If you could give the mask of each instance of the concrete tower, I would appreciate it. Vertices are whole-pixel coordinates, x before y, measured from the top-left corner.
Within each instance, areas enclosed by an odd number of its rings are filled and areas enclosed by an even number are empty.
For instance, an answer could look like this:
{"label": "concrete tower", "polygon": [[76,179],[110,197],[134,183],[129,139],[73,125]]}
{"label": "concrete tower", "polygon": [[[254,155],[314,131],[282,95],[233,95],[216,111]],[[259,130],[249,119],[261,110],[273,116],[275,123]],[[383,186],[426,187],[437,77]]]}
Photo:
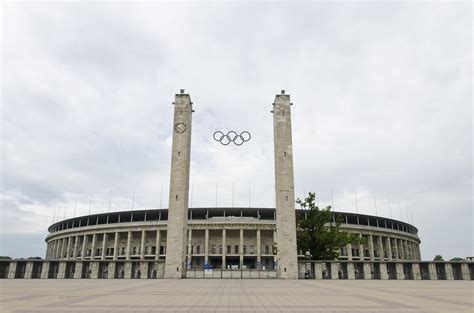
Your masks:
{"label": "concrete tower", "polygon": [[295,201],[294,184],[292,141],[291,116],[291,109],[290,96],[285,94],[283,89],[280,95],[276,95],[273,110],[274,131],[275,177],[276,209],[276,219],[277,259],[280,278],[289,279],[298,279],[298,274],[296,235]]}
{"label": "concrete tower", "polygon": [[165,278],[173,279],[185,277],[186,268],[185,260],[186,252],[188,199],[189,193],[190,153],[191,146],[192,104],[189,94],[184,93],[183,88],[179,94],[175,95],[172,152],[169,204],[167,234],[167,244],[165,272]]}

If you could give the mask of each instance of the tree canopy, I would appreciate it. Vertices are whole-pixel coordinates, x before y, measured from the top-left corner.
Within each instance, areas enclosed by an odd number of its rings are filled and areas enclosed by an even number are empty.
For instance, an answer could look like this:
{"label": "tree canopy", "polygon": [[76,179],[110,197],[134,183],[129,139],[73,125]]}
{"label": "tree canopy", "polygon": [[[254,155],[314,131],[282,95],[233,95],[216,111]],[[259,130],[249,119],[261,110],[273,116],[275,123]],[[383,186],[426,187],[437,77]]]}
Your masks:
{"label": "tree canopy", "polygon": [[443,257],[440,255],[436,255],[433,260],[434,261],[444,261]]}
{"label": "tree canopy", "polygon": [[296,202],[304,210],[304,214],[297,216],[297,245],[299,250],[308,255],[311,260],[333,260],[338,257],[340,248],[345,246],[350,243],[361,243],[362,239],[357,235],[348,233],[340,229],[342,221],[342,217],[337,215],[334,221],[330,206],[321,209],[315,204],[316,198],[315,193],[310,192],[304,200],[298,198]]}

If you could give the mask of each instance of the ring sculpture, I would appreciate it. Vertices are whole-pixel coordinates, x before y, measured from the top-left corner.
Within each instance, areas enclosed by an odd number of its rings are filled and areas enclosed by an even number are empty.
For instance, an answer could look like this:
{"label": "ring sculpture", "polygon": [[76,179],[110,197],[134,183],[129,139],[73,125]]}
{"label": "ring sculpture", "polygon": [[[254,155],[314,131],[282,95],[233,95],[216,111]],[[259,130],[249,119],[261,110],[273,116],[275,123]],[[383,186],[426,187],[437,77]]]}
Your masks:
{"label": "ring sculpture", "polygon": [[236,133],[238,132],[232,131],[228,131],[226,135],[221,131],[215,131],[213,135],[213,139],[218,142],[219,142],[223,145],[227,146],[228,145],[232,142],[233,143],[237,146],[239,146],[248,141],[251,139],[251,135],[248,131],[244,131],[239,134]]}

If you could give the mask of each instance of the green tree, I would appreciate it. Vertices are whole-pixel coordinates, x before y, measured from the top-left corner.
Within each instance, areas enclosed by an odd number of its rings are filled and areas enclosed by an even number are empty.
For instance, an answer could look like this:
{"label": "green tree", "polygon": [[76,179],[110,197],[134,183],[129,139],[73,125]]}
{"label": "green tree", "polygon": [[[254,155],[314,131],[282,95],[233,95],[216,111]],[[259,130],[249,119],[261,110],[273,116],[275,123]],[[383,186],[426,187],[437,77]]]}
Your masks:
{"label": "green tree", "polygon": [[443,257],[440,255],[436,255],[433,260],[434,261],[444,261]]}
{"label": "green tree", "polygon": [[305,214],[297,215],[297,247],[312,260],[333,260],[338,257],[340,248],[345,246],[350,243],[361,243],[364,241],[357,235],[348,233],[340,229],[342,221],[342,216],[337,216],[333,222],[333,214],[330,205],[321,210],[315,203],[315,193],[311,193],[303,200],[298,198],[296,202],[303,209]]}
{"label": "green tree", "polygon": [[466,260],[460,257],[455,257],[449,260],[452,261],[463,261]]}
{"label": "green tree", "polygon": [[11,260],[11,257],[7,256],[0,256],[0,260]]}

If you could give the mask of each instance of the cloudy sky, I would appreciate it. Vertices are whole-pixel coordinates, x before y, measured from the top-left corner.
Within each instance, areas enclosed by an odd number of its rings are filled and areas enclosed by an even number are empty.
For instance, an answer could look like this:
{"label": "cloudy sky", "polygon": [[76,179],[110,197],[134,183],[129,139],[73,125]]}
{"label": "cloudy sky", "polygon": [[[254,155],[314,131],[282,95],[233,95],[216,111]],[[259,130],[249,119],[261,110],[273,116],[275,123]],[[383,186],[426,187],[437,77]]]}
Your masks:
{"label": "cloudy sky", "polygon": [[[1,202],[0,254],[15,257],[44,256],[46,229],[55,220],[91,213],[105,212],[109,209],[115,211],[131,209],[135,189],[134,209],[167,207],[169,183],[173,106],[174,94],[184,87],[194,103],[191,170],[192,206],[225,206],[232,206],[232,185],[234,189],[234,205],[272,207],[274,203],[274,172],[271,103],[282,88],[290,94],[292,102],[296,197],[315,191],[321,205],[334,204],[334,210],[353,212],[357,212],[371,214],[377,214],[414,223],[419,229],[423,259],[432,259],[436,253],[446,258],[473,255],[472,166],[472,9],[470,3],[391,3],[260,2],[255,4],[230,2],[130,3],[9,3],[2,5]],[[214,130],[249,130],[254,137],[241,147],[222,146],[211,140]]]}

